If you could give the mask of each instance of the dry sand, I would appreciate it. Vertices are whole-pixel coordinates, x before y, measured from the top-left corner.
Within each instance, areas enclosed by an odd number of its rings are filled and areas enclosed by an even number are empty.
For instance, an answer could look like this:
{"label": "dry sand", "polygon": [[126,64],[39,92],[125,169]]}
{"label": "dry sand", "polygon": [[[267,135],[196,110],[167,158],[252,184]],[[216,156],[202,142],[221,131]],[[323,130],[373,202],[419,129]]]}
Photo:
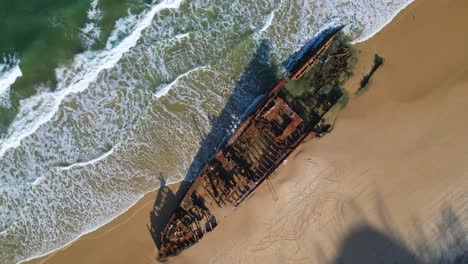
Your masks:
{"label": "dry sand", "polygon": [[[442,251],[457,239],[466,239],[468,221],[468,123],[465,116],[468,110],[468,2],[464,0],[416,0],[379,33],[371,39],[356,46],[361,50],[358,73],[350,90],[355,87],[362,74],[368,71],[373,54],[377,51],[385,60],[384,65],[377,71],[364,94],[353,97],[347,107],[340,113],[332,133],[319,140],[308,140],[291,154],[286,165],[282,165],[256,192],[226,219],[220,219],[220,226],[197,244],[176,257],[169,259],[167,263],[322,263],[333,262],[356,263],[415,260],[415,254]],[[156,194],[152,192],[125,214],[104,227],[80,239],[69,247],[44,258],[32,262],[39,263],[155,263],[156,248],[146,227]]]}

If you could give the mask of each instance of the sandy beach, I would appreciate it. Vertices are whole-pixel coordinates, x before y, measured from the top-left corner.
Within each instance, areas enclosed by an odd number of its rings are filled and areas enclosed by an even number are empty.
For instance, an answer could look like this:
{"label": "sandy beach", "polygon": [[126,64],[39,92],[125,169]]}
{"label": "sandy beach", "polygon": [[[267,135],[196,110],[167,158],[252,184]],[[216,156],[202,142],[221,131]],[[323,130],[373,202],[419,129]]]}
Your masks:
{"label": "sandy beach", "polygon": [[[359,52],[359,60],[354,77],[346,87],[353,96],[336,120],[333,131],[320,139],[308,139],[300,145],[262,186],[227,218],[219,220],[220,225],[197,244],[176,257],[168,259],[167,263],[364,263],[423,262],[432,257],[447,254],[455,254],[457,250],[467,246],[468,236],[468,150],[468,123],[464,122],[468,104],[468,37],[465,26],[468,22],[468,2],[461,0],[417,0],[398,14],[393,21],[371,39],[356,45]],[[128,211],[107,225],[79,239],[66,248],[27,263],[156,263],[157,249],[149,232],[150,212],[155,205],[157,191],[148,194]],[[361,76],[369,71],[375,52],[384,58],[384,65],[374,74],[364,94],[354,95]],[[166,193],[176,192],[178,185],[171,185]]]}

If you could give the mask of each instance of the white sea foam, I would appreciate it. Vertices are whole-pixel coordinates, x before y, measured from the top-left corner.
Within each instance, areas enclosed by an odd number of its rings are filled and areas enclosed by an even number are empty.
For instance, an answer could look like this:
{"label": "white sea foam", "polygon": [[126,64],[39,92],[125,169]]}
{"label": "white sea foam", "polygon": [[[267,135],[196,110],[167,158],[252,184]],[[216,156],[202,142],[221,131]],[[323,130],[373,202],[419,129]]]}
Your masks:
{"label": "white sea foam", "polygon": [[[396,14],[400,10],[412,2],[412,0],[390,0],[386,1],[374,0],[344,1],[345,0],[318,0],[314,1],[304,1],[280,2],[274,20],[266,32],[271,39],[272,48],[283,58],[287,56],[293,51],[298,49],[319,31],[324,29],[329,26],[341,24],[347,25],[345,31],[356,38],[356,42],[364,40],[372,36],[388,23],[389,23]],[[278,38],[275,36],[282,36]]]}
{"label": "white sea foam", "polygon": [[[0,61],[0,106],[7,108],[11,108],[10,93],[10,89],[11,85],[15,82],[17,78],[22,76],[21,70],[19,66],[20,61],[13,58],[13,62],[6,63],[6,59],[2,64]],[[11,67],[11,63],[14,65]]]}
{"label": "white sea foam", "polygon": [[266,31],[271,25],[274,18],[274,15],[276,11],[276,9],[274,10],[266,17],[263,27],[257,32],[261,33]]}
{"label": "white sea foam", "polygon": [[87,12],[88,19],[93,20],[98,20],[102,18],[102,11],[98,6],[99,0],[94,0],[91,2],[91,6],[90,8]]}
{"label": "white sea foam", "polygon": [[92,46],[100,39],[101,35],[101,29],[98,25],[99,20],[102,18],[102,10],[99,8],[98,3],[99,0],[93,0],[90,7],[87,12],[87,16],[90,21],[81,28],[80,37],[83,44],[87,49],[91,49]]}
{"label": "white sea foam", "polygon": [[114,149],[118,146],[114,146],[108,151],[104,153],[98,157],[91,160],[86,161],[82,162],[78,162],[70,165],[68,166],[58,168],[63,171],[64,170],[69,170],[76,167],[81,167],[85,166],[90,165],[103,160],[114,153]]}
{"label": "white sea foam", "polygon": [[102,71],[112,68],[119,61],[123,54],[130,50],[137,42],[143,30],[149,26],[155,14],[164,9],[171,9],[178,8],[183,0],[166,0],[153,6],[136,25],[135,30],[112,49],[98,52],[89,51],[75,56],[74,65],[75,71],[69,71],[62,69],[57,70],[58,83],[57,92],[51,93],[44,93],[37,95],[25,100],[21,106],[18,114],[9,129],[5,138],[0,141],[0,159],[4,155],[7,150],[18,147],[23,139],[31,135],[43,124],[51,120],[58,110],[61,103],[69,94],[81,92],[85,90],[98,76]]}
{"label": "white sea foam", "polygon": [[[49,254],[57,251],[67,247],[72,244],[84,235],[95,231],[99,229],[100,227],[105,225],[111,222],[123,213],[134,206],[146,195],[160,188],[161,186],[158,187],[158,188],[145,192],[142,194],[131,204],[126,208],[125,208],[118,214],[117,214],[110,218],[100,226],[97,226],[84,232],[78,236],[74,239],[60,247],[49,251],[42,254],[32,256],[18,262],[18,264],[27,262],[31,260],[43,257],[48,255]],[[167,180],[165,186],[176,184],[183,181],[183,179],[179,179],[174,181]],[[0,232],[0,235],[6,234],[8,230],[3,230],[5,231]]]}
{"label": "white sea foam", "polygon": [[185,34],[180,34],[175,36],[174,38],[178,40],[185,39],[183,38],[188,38],[190,33],[183,33]]}
{"label": "white sea foam", "polygon": [[[137,202],[146,191],[157,186],[159,173],[172,182],[190,175],[189,168],[203,165],[203,158],[196,164],[193,157],[200,151],[199,136],[186,116],[195,115],[201,127],[214,137],[208,144],[211,151],[234,128],[260,99],[255,78],[245,70],[258,46],[259,36],[273,43],[270,55],[280,61],[326,26],[347,22],[354,33],[362,31],[362,36],[368,36],[380,22],[376,17],[388,17],[404,0],[393,0],[383,3],[373,0],[346,1],[340,0],[280,1],[269,0],[247,1],[233,0],[227,7],[222,0],[192,0],[182,9],[150,14],[154,7],[141,14],[131,14],[117,21],[103,52],[86,52],[76,56],[72,64],[62,66],[56,70],[59,84],[55,92],[39,91],[37,96],[23,101],[14,128],[6,136],[22,141],[13,150],[0,142],[4,157],[0,161],[0,189],[7,202],[0,205],[0,257],[15,261],[51,252],[106,224]],[[15,248],[15,252],[1,252],[5,248]],[[143,21],[148,16],[147,26],[141,29]],[[177,2],[165,1],[159,4],[172,5]],[[92,7],[99,8],[99,3],[93,0]],[[28,130],[32,133],[21,138]]]}
{"label": "white sea foam", "polygon": [[87,49],[90,49],[99,39],[101,35],[101,30],[99,26],[95,23],[93,22],[89,22],[91,23],[86,23],[84,27],[81,30],[80,36],[83,44]]}
{"label": "white sea foam", "polygon": [[398,10],[392,10],[385,15],[383,16],[376,16],[373,25],[374,30],[370,30],[367,34],[359,36],[358,38],[353,41],[353,44],[361,42],[363,42],[369,39],[380,31],[388,24],[404,9],[414,1],[415,0],[408,0],[404,1],[401,1],[397,9]]}
{"label": "white sea foam", "polygon": [[174,85],[178,83],[180,79],[184,78],[184,77],[188,76],[192,73],[196,71],[208,69],[210,67],[206,66],[202,66],[195,68],[188,71],[178,76],[175,80],[168,84],[163,84],[159,86],[156,90],[158,90],[154,93],[154,97],[156,98],[160,98],[167,95],[170,90],[174,87]]}
{"label": "white sea foam", "polygon": [[133,14],[129,13],[128,16],[122,17],[124,18],[119,18],[115,23],[114,29],[111,33],[106,43],[106,49],[110,50],[111,49],[117,45],[121,39],[130,34],[134,30],[137,25],[138,20],[139,22],[139,17],[137,14]]}

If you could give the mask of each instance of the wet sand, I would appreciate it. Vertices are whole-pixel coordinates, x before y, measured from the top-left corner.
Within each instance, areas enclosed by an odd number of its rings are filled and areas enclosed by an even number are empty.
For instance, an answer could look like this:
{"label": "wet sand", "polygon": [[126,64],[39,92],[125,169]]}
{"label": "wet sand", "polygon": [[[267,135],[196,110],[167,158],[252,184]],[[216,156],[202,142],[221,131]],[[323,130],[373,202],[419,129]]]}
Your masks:
{"label": "wet sand", "polygon": [[[467,239],[468,215],[468,124],[465,120],[468,107],[468,37],[465,26],[468,22],[468,2],[461,0],[416,0],[380,32],[368,41],[358,44],[360,61],[354,78],[348,85],[349,92],[354,92],[362,75],[370,69],[374,52],[384,57],[384,65],[376,72],[364,93],[353,97],[337,119],[332,132],[319,140],[307,140],[294,151],[283,165],[248,199],[227,218],[219,219],[220,225],[198,243],[175,258],[168,259],[167,263],[329,263],[340,262],[382,263],[400,260],[415,262],[424,245],[431,252],[441,251],[458,236]],[[83,237],[68,247],[31,263],[155,263],[156,248],[146,226],[150,224],[149,214],[156,196],[155,192],[147,195],[133,208],[104,227]]]}

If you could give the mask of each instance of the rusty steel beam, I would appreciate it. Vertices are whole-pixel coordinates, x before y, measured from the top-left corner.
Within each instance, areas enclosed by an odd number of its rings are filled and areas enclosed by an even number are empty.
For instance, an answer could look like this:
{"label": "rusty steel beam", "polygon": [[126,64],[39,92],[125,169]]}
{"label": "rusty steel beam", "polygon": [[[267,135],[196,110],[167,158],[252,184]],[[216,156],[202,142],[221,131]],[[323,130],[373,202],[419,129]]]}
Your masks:
{"label": "rusty steel beam", "polygon": [[[293,104],[287,104],[285,97],[290,95],[284,88],[288,81],[282,79],[257,106],[253,112],[244,120],[203,169],[183,198],[179,205],[169,220],[161,235],[161,245],[159,249],[159,258],[175,255],[200,240],[204,234],[213,230],[218,225],[214,212],[225,206],[238,206],[268,177],[311,131],[309,129],[317,125],[324,113],[311,110],[291,97]],[[295,80],[303,76],[312,66],[316,61],[317,57],[330,46],[336,35],[332,35],[327,42],[322,45],[290,79]],[[298,110],[313,115],[315,118],[305,120],[299,115]],[[327,98],[322,106],[327,111],[331,105]]]}

